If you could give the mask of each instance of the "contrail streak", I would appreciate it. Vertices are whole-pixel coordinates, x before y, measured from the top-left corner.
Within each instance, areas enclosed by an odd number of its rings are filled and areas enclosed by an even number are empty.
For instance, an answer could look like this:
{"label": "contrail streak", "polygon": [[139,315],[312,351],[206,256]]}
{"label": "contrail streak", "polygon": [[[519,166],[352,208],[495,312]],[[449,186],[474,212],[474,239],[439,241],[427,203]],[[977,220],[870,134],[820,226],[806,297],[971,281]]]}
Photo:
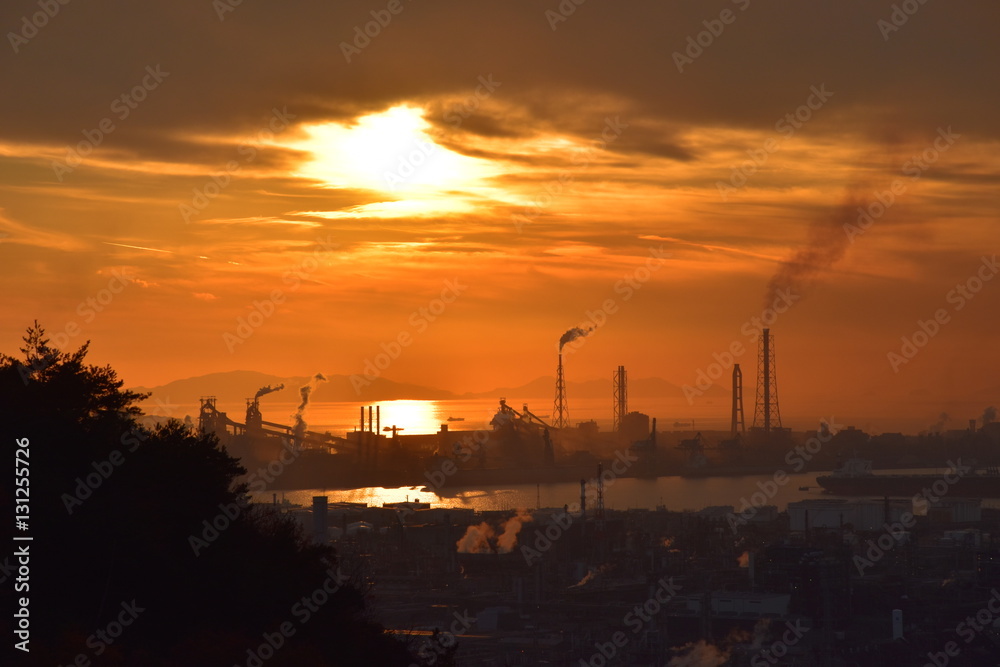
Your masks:
{"label": "contrail streak", "polygon": [[[143,250],[148,251],[167,254],[179,254],[175,251],[165,250],[141,246],[110,242],[102,242],[103,244],[126,248]],[[206,256],[182,255],[183,256],[196,257],[194,258],[208,260],[212,258]],[[226,260],[227,263],[235,265],[241,265],[237,262]]]}

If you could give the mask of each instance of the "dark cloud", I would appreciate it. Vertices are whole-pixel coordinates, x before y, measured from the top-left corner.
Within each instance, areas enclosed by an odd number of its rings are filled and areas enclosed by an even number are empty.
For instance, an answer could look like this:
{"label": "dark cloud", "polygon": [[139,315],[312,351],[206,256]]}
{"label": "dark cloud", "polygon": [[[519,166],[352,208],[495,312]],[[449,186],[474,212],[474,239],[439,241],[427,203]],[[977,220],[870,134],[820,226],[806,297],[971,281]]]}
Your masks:
{"label": "dark cloud", "polygon": [[[464,121],[462,131],[505,138],[556,127],[583,136],[598,131],[601,115],[616,107],[668,124],[766,128],[805,101],[811,85],[824,83],[836,93],[831,104],[859,120],[888,115],[896,126],[921,128],[947,122],[967,132],[997,137],[995,113],[1000,92],[986,82],[997,80],[1000,44],[994,39],[1000,8],[996,3],[928,3],[885,41],[876,22],[890,15],[891,6],[855,0],[832,3],[769,3],[753,0],[744,12],[735,3],[678,2],[586,3],[553,32],[543,12],[558,3],[410,3],[348,64],[339,43],[353,39],[354,28],[371,20],[369,2],[242,3],[220,21],[209,1],[116,2],[68,4],[16,54],[8,47],[0,85],[17,93],[5,109],[1,131],[7,140],[67,143],[108,115],[110,102],[142,81],[147,66],[159,66],[170,75],[123,121],[113,141],[118,148],[215,160],[214,153],[190,145],[185,132],[251,133],[271,107],[285,105],[302,120],[348,118],[363,111],[381,109],[403,99],[465,99],[474,94],[479,76],[490,74],[503,83],[494,95],[507,105],[526,107],[535,126],[529,129],[483,114]],[[680,74],[672,56],[724,9],[734,10],[736,20]],[[38,5],[22,0],[4,4],[0,24],[13,31]],[[691,157],[668,141],[646,150],[675,160]]]}

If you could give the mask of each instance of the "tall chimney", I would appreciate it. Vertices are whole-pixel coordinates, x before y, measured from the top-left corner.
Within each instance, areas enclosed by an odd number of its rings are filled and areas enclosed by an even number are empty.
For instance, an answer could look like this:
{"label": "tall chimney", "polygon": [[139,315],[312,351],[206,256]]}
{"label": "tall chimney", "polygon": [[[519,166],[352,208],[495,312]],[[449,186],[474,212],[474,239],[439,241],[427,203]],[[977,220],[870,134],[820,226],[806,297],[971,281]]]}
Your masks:
{"label": "tall chimney", "polygon": [[770,331],[766,327],[763,331],[763,366],[764,388],[764,431],[766,435],[770,432],[771,422],[771,417],[770,413],[771,409],[770,398],[771,391],[770,378]]}
{"label": "tall chimney", "polygon": [[732,408],[731,431],[731,437],[736,438],[738,434],[745,431],[743,399],[742,374],[739,363],[734,364],[732,376]]}
{"label": "tall chimney", "polygon": [[554,402],[553,417],[553,426],[560,429],[569,427],[568,407],[566,403],[566,390],[563,370],[562,355],[560,350],[558,357],[556,384],[556,393]]}

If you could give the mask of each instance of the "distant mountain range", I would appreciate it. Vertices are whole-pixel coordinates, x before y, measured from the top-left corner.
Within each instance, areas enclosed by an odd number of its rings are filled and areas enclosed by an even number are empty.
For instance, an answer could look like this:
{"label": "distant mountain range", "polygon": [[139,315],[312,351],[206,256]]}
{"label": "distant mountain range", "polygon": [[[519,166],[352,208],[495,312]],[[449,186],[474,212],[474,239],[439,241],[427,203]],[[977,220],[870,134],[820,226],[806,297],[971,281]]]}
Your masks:
{"label": "distant mountain range", "polygon": [[[379,401],[407,399],[414,400],[437,400],[508,397],[515,402],[523,399],[549,397],[553,394],[555,381],[552,376],[540,377],[518,387],[504,387],[482,392],[459,394],[436,388],[397,382],[380,377],[363,386],[355,387],[348,375],[329,375],[326,382],[319,382],[312,394],[312,399],[316,401],[369,403]],[[132,387],[133,391],[153,393],[152,400],[159,399],[182,405],[197,405],[201,396],[215,396],[222,404],[232,404],[253,396],[259,388],[284,384],[285,388],[274,397],[279,400],[299,401],[299,389],[311,380],[306,376],[281,377],[254,371],[232,371],[204,375],[175,381],[157,387]],[[660,378],[629,379],[628,391],[630,396],[648,398],[675,398],[683,395],[681,387]],[[587,381],[567,383],[567,394],[573,398],[606,398],[612,396],[612,381],[608,379],[596,379]],[[728,396],[730,391],[719,386],[714,386],[705,393],[709,395]]]}

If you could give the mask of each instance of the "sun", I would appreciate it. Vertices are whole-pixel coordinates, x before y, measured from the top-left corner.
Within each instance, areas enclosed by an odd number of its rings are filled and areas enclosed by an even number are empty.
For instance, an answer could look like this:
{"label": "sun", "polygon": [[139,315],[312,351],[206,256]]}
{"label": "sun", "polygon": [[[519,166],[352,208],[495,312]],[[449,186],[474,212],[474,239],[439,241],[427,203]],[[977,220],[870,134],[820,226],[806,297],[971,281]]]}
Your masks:
{"label": "sun", "polygon": [[330,187],[367,189],[393,195],[397,198],[431,197],[451,191],[472,189],[492,172],[486,161],[462,155],[437,144],[428,133],[432,126],[424,117],[425,111],[420,107],[400,105],[379,113],[362,116],[350,124],[328,123],[309,125],[304,128],[308,138],[294,147],[309,152],[312,156],[300,169],[301,176],[321,181]]}

